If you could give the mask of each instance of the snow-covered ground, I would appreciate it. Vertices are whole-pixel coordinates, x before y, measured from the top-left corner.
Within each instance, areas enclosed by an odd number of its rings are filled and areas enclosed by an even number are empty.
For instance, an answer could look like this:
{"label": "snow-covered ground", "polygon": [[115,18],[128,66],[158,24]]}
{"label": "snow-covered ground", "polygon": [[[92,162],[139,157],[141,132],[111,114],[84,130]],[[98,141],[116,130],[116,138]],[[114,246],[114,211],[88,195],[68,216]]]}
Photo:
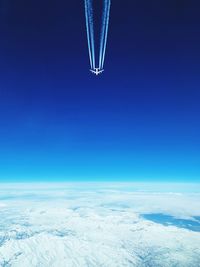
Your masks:
{"label": "snow-covered ground", "polygon": [[0,267],[15,267],[87,267],[121,267],[125,266],[136,267],[200,267],[200,184],[143,184],[135,183],[125,184],[121,183],[81,184],[70,183],[42,184],[0,184]]}

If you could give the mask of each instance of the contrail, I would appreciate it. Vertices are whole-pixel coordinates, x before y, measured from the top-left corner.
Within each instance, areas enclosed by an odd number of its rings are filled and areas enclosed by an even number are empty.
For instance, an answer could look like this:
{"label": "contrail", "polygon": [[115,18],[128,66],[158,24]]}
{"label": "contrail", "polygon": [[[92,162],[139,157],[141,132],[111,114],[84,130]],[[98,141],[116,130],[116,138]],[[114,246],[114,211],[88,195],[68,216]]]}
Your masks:
{"label": "contrail", "polygon": [[94,35],[93,22],[93,18],[92,9],[91,0],[85,0],[85,11],[86,23],[87,35],[88,43],[89,57],[90,61],[91,69],[95,68],[95,64],[94,49]]}
{"label": "contrail", "polygon": [[103,16],[102,29],[101,44],[100,53],[99,68],[102,69],[103,69],[105,57],[106,46],[107,42],[108,29],[109,23],[109,19],[110,9],[111,1],[109,0],[105,0],[104,3],[104,12]]}
{"label": "contrail", "polygon": [[107,12],[106,8],[107,10],[106,6],[107,7],[105,3],[105,0],[104,2],[103,9],[102,24],[101,32],[100,45],[99,60],[99,67],[100,67],[103,65],[101,64],[102,60],[103,48],[105,39],[106,21],[106,12],[107,14],[106,10]]}
{"label": "contrail", "polygon": [[[98,0],[98,1],[102,1],[103,6],[102,10],[98,11],[101,13],[100,32],[100,38],[97,40],[101,43],[98,44],[94,37],[96,32],[98,32],[97,29],[94,29],[94,24],[96,28],[98,23],[94,23],[94,1],[96,1],[97,0],[84,0],[85,2],[85,11],[86,23],[87,35],[88,45],[89,57],[91,69],[92,72],[97,75],[103,72],[105,57],[106,48],[108,31],[109,21],[110,12],[111,0]],[[96,62],[96,55],[99,55],[99,62]]]}
{"label": "contrail", "polygon": [[87,34],[88,44],[89,56],[91,69],[93,67],[92,56],[91,51],[90,36],[89,22],[88,13],[88,4],[86,0],[85,1],[85,10],[86,24]]}

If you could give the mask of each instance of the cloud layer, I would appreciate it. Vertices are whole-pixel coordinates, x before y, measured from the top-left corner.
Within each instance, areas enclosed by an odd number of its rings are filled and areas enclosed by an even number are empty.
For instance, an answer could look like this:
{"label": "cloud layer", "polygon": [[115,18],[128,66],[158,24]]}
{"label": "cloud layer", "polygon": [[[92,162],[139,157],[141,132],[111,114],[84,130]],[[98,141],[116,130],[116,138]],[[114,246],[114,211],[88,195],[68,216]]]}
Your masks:
{"label": "cloud layer", "polygon": [[[0,192],[0,266],[35,267],[43,266],[62,267],[100,266],[111,267],[133,266],[142,267],[196,267],[200,266],[200,232],[176,224],[176,220],[193,221],[197,223],[200,215],[200,195],[195,185],[194,190],[169,190],[157,185],[153,186],[133,184],[112,184],[90,185],[86,186],[75,184],[41,185],[2,185]],[[152,213],[154,217],[159,214],[163,220],[152,220]],[[173,217],[173,224],[162,221]],[[168,185],[170,189],[175,187]]]}

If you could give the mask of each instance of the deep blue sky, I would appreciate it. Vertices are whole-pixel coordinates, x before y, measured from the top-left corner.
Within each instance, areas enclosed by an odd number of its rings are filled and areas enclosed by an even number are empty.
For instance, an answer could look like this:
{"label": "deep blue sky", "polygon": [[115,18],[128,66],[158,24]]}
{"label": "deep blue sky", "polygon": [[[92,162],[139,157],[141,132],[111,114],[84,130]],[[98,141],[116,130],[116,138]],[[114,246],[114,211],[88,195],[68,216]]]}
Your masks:
{"label": "deep blue sky", "polygon": [[68,1],[64,0],[51,1],[47,0],[1,0],[0,5],[0,181],[63,180],[157,180],[200,181],[200,18],[199,14],[200,4],[192,0],[151,0],[132,1],[112,0],[111,17],[104,74],[98,77],[93,76],[89,71],[83,0]]}

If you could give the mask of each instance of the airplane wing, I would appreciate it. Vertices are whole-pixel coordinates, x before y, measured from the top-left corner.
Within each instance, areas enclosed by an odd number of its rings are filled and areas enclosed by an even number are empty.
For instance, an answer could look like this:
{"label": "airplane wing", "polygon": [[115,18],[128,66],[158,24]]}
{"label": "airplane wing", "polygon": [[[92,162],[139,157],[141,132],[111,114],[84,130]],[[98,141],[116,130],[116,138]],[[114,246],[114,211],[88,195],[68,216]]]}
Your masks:
{"label": "airplane wing", "polygon": [[104,70],[103,69],[99,70],[101,69],[91,69],[90,71],[96,75],[97,75],[101,74]]}

